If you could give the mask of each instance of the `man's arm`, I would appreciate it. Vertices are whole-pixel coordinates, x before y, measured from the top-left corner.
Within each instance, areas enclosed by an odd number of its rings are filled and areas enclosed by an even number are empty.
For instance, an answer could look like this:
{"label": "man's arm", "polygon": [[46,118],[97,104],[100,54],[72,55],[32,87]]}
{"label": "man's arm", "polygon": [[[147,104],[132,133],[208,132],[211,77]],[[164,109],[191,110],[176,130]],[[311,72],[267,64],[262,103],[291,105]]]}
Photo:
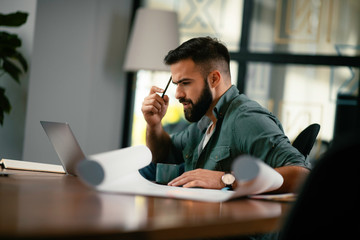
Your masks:
{"label": "man's arm", "polygon": [[170,137],[164,130],[162,126],[161,121],[165,114],[167,110],[169,102],[168,96],[166,95],[162,98],[156,93],[160,93],[164,91],[163,89],[153,86],[150,91],[150,93],[144,100],[142,106],[142,110],[144,118],[147,123],[146,138],[146,144],[152,152],[152,161],[155,163],[159,162],[163,162],[166,158],[169,152],[171,141]]}
{"label": "man's arm", "polygon": [[303,167],[299,166],[282,166],[284,167],[275,168],[276,171],[281,174],[284,180],[284,181],[281,187],[276,190],[275,190],[271,193],[287,193],[292,192],[294,193],[298,191],[300,186],[308,175],[310,171],[307,169]]}
{"label": "man's arm", "polygon": [[170,136],[165,132],[161,124],[158,126],[153,126],[147,125],[146,134],[146,143],[147,147],[151,150],[152,154],[152,162],[156,163],[163,162],[164,162],[167,157],[169,153],[171,142]]}
{"label": "man's arm", "polygon": [[[177,178],[173,180],[168,184],[171,186],[196,187],[208,188],[213,189],[220,189],[225,187],[221,181],[221,177],[226,172],[215,171],[203,169],[198,169],[186,172]],[[276,168],[274,169],[281,174],[284,179],[283,185],[278,189],[270,193],[282,193],[297,192],[301,184],[309,173],[309,170],[303,167],[297,166],[286,166],[282,167]]]}

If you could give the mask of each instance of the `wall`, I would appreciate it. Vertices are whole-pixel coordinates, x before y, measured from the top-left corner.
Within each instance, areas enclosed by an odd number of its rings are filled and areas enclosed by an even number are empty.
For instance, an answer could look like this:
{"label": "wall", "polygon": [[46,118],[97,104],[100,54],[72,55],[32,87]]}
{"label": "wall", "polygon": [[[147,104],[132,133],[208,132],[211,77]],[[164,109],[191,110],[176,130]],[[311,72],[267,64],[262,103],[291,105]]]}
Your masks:
{"label": "wall", "polygon": [[125,75],[122,70],[123,58],[125,51],[131,11],[131,0],[122,1],[112,0],[78,0],[74,1],[52,0],[38,0],[34,44],[30,77],[29,93],[27,109],[23,160],[53,163],[60,163],[39,122],[43,120],[63,122],[69,123],[86,155],[119,148],[122,131],[122,119],[124,98]]}
{"label": "wall", "polygon": [[[4,158],[21,159],[23,152],[23,143],[24,135],[26,110],[29,75],[28,73],[21,76],[21,84],[19,85],[7,74],[0,77],[0,86],[3,87],[12,107],[12,110],[9,115],[5,114],[4,125],[0,127],[0,158]],[[0,0],[0,13],[5,14],[12,13],[17,11],[21,11],[29,13],[27,21],[24,25],[15,28],[5,27],[1,27],[0,31],[10,32],[18,35],[22,40],[22,45],[19,50],[28,62],[29,66],[31,66],[31,60],[33,45],[33,37],[35,24],[36,6],[36,0]]]}

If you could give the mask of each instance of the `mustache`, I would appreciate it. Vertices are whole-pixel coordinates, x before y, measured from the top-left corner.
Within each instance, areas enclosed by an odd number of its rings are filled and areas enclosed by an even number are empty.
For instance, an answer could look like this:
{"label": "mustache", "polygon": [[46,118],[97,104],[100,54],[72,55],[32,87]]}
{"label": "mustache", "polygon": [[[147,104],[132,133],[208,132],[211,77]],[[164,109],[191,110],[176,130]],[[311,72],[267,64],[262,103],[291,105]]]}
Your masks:
{"label": "mustache", "polygon": [[180,100],[179,98],[179,102],[181,103],[185,103],[183,102],[193,104],[192,100],[190,99],[181,98]]}

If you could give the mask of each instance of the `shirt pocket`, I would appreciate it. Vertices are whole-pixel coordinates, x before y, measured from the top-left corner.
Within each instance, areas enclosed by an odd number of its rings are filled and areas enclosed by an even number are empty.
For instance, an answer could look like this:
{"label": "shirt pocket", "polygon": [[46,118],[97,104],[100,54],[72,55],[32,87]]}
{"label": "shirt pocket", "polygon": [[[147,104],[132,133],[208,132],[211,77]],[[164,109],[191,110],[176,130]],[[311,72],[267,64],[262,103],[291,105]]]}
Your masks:
{"label": "shirt pocket", "polygon": [[205,165],[206,170],[207,169],[221,171],[230,171],[232,161],[231,160],[231,151],[229,146],[218,146],[220,147],[215,147],[210,154],[209,159]]}
{"label": "shirt pocket", "polygon": [[183,157],[185,164],[185,171],[189,171],[194,169],[193,162],[193,153],[190,151],[183,151]]}

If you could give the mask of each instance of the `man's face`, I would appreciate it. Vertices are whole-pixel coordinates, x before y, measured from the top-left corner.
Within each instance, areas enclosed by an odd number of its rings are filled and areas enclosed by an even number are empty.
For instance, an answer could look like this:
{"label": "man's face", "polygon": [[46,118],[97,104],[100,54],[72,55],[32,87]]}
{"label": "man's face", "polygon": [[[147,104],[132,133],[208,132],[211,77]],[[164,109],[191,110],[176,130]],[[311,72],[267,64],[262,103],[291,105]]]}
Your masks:
{"label": "man's face", "polygon": [[185,117],[188,121],[192,122],[196,122],[200,120],[206,113],[208,111],[213,99],[207,80],[204,78],[199,70],[191,59],[187,59],[171,65],[172,78],[173,83],[177,85],[175,97],[183,104]]}

